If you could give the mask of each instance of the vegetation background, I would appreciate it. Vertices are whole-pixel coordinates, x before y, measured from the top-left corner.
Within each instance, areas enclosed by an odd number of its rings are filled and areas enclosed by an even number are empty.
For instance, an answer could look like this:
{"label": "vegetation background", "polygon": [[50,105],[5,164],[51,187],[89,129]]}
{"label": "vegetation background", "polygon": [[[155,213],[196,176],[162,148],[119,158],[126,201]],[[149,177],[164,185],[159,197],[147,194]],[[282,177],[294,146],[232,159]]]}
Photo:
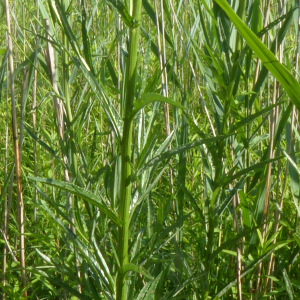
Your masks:
{"label": "vegetation background", "polygon": [[251,299],[300,299],[299,253],[300,249],[299,220],[300,213],[299,122],[300,97],[299,74],[299,2],[295,0],[280,1],[268,0],[160,0],[60,0],[10,1],[0,2],[0,114],[1,162],[0,166],[1,234],[1,281],[0,286],[2,299]]}

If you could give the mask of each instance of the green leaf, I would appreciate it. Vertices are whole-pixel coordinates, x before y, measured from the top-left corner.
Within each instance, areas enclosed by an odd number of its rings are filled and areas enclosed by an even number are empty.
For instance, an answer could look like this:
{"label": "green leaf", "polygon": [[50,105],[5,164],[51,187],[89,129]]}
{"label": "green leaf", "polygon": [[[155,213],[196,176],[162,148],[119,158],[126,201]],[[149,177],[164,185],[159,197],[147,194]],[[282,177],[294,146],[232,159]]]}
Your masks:
{"label": "green leaf", "polygon": [[[143,0],[143,6],[148,15],[152,21],[154,26],[156,27],[156,16],[155,12],[153,8],[147,0]],[[172,40],[169,35],[168,32],[167,33],[165,29],[165,38],[166,40],[173,49],[173,44]],[[162,22],[160,19],[159,22],[160,32],[162,32]]]}
{"label": "green leaf", "polygon": [[[241,278],[245,277],[249,272],[255,268],[258,264],[264,260],[272,253],[273,253],[283,247],[288,243],[286,242],[282,242],[284,243],[277,244],[270,250],[265,253],[258,258],[246,268],[244,272],[241,274]],[[236,279],[232,281],[216,295],[211,299],[216,300],[223,296],[229,289],[237,283],[237,279]]]}
{"label": "green leaf", "polygon": [[235,13],[226,0],[215,0],[219,5],[226,13],[238,31],[243,37],[251,48],[259,58],[265,66],[272,74],[281,84],[286,91],[294,105],[300,110],[300,101],[299,97],[300,93],[300,85],[287,69],[287,68],[280,63],[274,55],[260,40],[242,21]]}
{"label": "green leaf", "polygon": [[147,104],[155,102],[162,102],[167,103],[174,106],[178,108],[185,109],[183,106],[176,102],[166,97],[162,96],[158,94],[154,94],[150,93],[151,94],[145,94],[141,97],[143,98],[137,99],[134,103],[133,110],[130,115],[130,118],[132,118],[136,115],[138,111],[147,105]]}
{"label": "green leaf", "polygon": [[72,288],[68,283],[64,282],[60,279],[55,278],[51,276],[47,276],[49,277],[46,277],[48,281],[54,285],[55,286],[59,286],[66,290],[66,291],[72,295],[76,296],[78,299],[85,300],[90,300],[91,298],[78,292],[77,289]]}
{"label": "green leaf", "polygon": [[142,165],[148,158],[154,147],[157,143],[157,137],[160,131],[160,126],[157,126],[154,131],[148,138],[146,143],[140,155],[138,160],[137,167],[135,168],[139,169]]}
{"label": "green leaf", "polygon": [[297,158],[295,154],[295,149],[294,140],[290,137],[292,137],[291,126],[290,122],[286,122],[286,144],[287,152],[284,152],[285,156],[287,157],[290,162],[288,165],[289,176],[290,180],[290,184],[294,197],[299,198],[300,194],[300,189],[299,170],[297,166],[298,165],[297,160]]}
{"label": "green leaf", "polygon": [[284,267],[283,271],[282,271],[285,283],[287,292],[288,292],[289,299],[292,300],[294,299],[294,293],[292,285],[289,277],[285,268]]}
{"label": "green leaf", "polygon": [[[61,5],[58,0],[55,0],[56,7],[55,11],[62,27],[74,52],[75,52],[76,56],[72,55],[68,53],[70,57],[73,61],[79,70],[80,69],[87,80],[96,96],[100,101],[104,108],[107,116],[116,134],[120,138],[122,135],[122,121],[118,113],[101,87],[87,63],[80,53],[80,52],[76,37],[75,37],[67,19],[64,11]],[[66,51],[68,49],[63,49]]]}
{"label": "green leaf", "polygon": [[28,176],[27,178],[34,181],[44,183],[48,185],[63,189],[63,190],[67,191],[84,199],[93,205],[94,205],[99,208],[100,211],[105,214],[109,218],[116,224],[120,226],[122,224],[121,223],[116,213],[111,210],[106,206],[101,203],[102,199],[98,197],[93,193],[73,184],[48,178],[34,177]]}
{"label": "green leaf", "polygon": [[140,266],[138,266],[132,263],[127,263],[129,264],[124,265],[120,271],[124,273],[125,274],[131,271],[135,272],[135,273],[144,275],[147,278],[151,280],[155,279],[145,270],[145,269]]}
{"label": "green leaf", "polygon": [[50,147],[44,142],[35,135],[24,123],[24,127],[28,134],[37,142],[47,151],[52,155],[65,167],[65,165],[61,158],[60,157],[56,155],[55,150]]}
{"label": "green leaf", "polygon": [[173,156],[184,151],[191,149],[204,144],[215,143],[220,140],[223,140],[228,138],[232,135],[219,135],[221,136],[210,138],[209,138],[198,141],[188,144],[179,147],[165,152],[161,154],[156,156],[149,161],[139,170],[137,174],[139,174],[144,170],[149,167],[154,165],[159,162],[160,162],[166,159],[170,159]]}
{"label": "green leaf", "polygon": [[[268,164],[279,160],[285,157],[283,156],[279,156],[272,159],[268,159],[260,162],[256,164],[254,164],[247,168],[240,170],[242,171],[237,172],[233,175],[232,176],[228,176],[226,180],[224,181],[223,186],[225,186],[234,180],[245,174],[246,174],[250,175],[250,171],[254,171],[256,173],[258,172],[264,167]],[[232,174],[234,171],[235,167],[228,172],[228,173]]]}
{"label": "green leaf", "polygon": [[136,28],[138,25],[135,19],[131,17],[124,3],[119,0],[108,0],[108,2],[112,4],[117,10],[121,16],[124,23],[130,28]]}
{"label": "green leaf", "polygon": [[210,259],[211,262],[218,254],[224,250],[224,249],[229,248],[236,243],[242,238],[248,236],[252,233],[257,229],[261,227],[262,225],[261,226],[257,226],[252,228],[248,230],[245,230],[242,232],[233,237],[234,238],[229,239],[220,245],[211,255],[209,259]]}
{"label": "green leaf", "polygon": [[[46,202],[42,200],[39,200],[39,208],[43,210],[47,213],[47,216],[51,216],[55,221],[63,230],[67,234],[68,238],[77,248],[80,252],[82,257],[86,260],[89,265],[90,269],[94,274],[94,276],[98,276],[101,281],[108,291],[112,294],[114,293],[114,286],[112,286],[113,282],[112,283],[112,278],[107,278],[106,275],[107,274],[111,277],[106,265],[103,264],[103,261],[98,261],[93,253],[87,245],[90,244],[85,243],[66,226],[63,221],[54,214],[49,208]],[[45,256],[43,258],[50,262],[49,258]],[[50,261],[54,264],[56,262]],[[58,264],[56,268],[59,268]],[[85,241],[87,239],[84,237]],[[78,230],[78,228],[75,229]],[[66,266],[63,267],[66,268]]]}
{"label": "green leaf", "polygon": [[93,67],[92,58],[91,56],[90,45],[86,23],[87,16],[85,7],[84,0],[82,0],[81,6],[82,14],[82,35],[84,52],[85,58],[88,65],[91,70],[92,73],[95,74]]}
{"label": "green leaf", "polygon": [[246,125],[248,125],[252,122],[256,120],[257,120],[258,117],[267,113],[271,113],[272,109],[276,107],[281,104],[283,103],[282,102],[274,104],[262,109],[256,113],[249,116],[245,118],[238,122],[232,124],[229,130],[229,132],[233,132],[238,129]]}
{"label": "green leaf", "polygon": [[15,164],[14,162],[11,166],[11,168],[9,172],[7,173],[7,177],[5,181],[3,186],[0,186],[0,192],[1,190],[0,199],[0,203],[3,203],[2,200],[6,192],[7,187],[11,180],[12,175],[14,171]]}
{"label": "green leaf", "polygon": [[160,278],[162,274],[161,272],[153,281],[149,281],[143,288],[140,292],[136,299],[137,300],[148,300],[153,299],[154,292],[159,282]]}
{"label": "green leaf", "polygon": [[0,102],[1,104],[1,99],[3,83],[6,71],[6,65],[9,51],[7,50],[9,49],[5,50],[5,53],[1,53],[0,55],[2,56],[3,54],[3,58],[1,62],[0,71]]}

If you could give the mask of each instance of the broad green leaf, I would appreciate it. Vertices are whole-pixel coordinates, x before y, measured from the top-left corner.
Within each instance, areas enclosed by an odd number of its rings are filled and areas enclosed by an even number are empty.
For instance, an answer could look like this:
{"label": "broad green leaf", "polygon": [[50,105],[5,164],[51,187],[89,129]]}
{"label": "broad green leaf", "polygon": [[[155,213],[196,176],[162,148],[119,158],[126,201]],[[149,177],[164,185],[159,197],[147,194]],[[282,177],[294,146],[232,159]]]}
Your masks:
{"label": "broad green leaf", "polygon": [[[293,13],[296,8],[293,8],[286,16],[285,14],[285,19],[281,27],[278,32],[277,36],[276,37],[272,43],[270,49],[272,53],[274,53],[277,46],[278,48],[282,43],[283,41],[286,36],[288,30],[291,22],[292,20]],[[268,72],[266,66],[264,66],[261,71],[259,75],[256,83],[253,89],[254,93],[258,93],[262,85],[266,78]],[[269,24],[266,28],[267,31],[263,31],[258,34],[258,37],[260,37],[274,26],[278,23],[277,22]],[[253,95],[250,100],[249,106],[251,107],[254,101],[256,96],[254,95]]]}
{"label": "broad green leaf", "polygon": [[249,204],[247,201],[246,195],[245,194],[243,190],[239,190],[238,193],[239,195],[242,208],[242,212],[243,224],[244,228],[247,229],[251,228],[250,208]]}
{"label": "broad green leaf", "polygon": [[253,4],[253,8],[251,24],[251,28],[253,32],[257,34],[260,30],[261,31],[263,26],[262,15],[260,12],[260,6],[261,2],[258,0],[254,0]]}
{"label": "broad green leaf", "polygon": [[226,0],[215,0],[226,13],[238,31],[243,37],[246,41],[250,47],[260,59],[265,66],[272,74],[281,84],[286,91],[294,105],[300,110],[300,101],[299,97],[300,93],[300,86],[299,84],[286,68],[286,67],[281,64],[274,55],[260,40],[242,21],[235,13]]}

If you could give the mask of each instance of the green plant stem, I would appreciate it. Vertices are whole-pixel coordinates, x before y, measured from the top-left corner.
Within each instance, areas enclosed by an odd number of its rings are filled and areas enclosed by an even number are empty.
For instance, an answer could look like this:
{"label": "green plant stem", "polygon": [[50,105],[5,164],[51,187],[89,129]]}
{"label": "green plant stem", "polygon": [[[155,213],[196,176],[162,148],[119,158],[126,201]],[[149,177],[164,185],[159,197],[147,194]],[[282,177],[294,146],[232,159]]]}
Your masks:
{"label": "green plant stem", "polygon": [[[63,88],[65,103],[66,112],[67,116],[69,133],[70,135],[71,157],[71,162],[69,162],[71,166],[71,169],[75,177],[77,174],[77,167],[76,148],[74,140],[74,130],[72,122],[73,120],[72,112],[71,107],[70,97],[69,76],[70,78],[69,71],[69,64],[68,53],[70,50],[70,44],[68,40],[67,34],[63,34],[63,41],[65,50],[63,52]],[[69,1],[65,1],[61,3],[64,4],[65,10],[66,11],[67,10],[69,5]]]}
{"label": "green plant stem", "polygon": [[[119,228],[118,253],[118,256],[120,264],[120,269],[118,274],[117,283],[116,300],[126,300],[126,286],[125,275],[122,271],[124,266],[129,263],[128,253],[129,231],[129,209],[131,201],[131,153],[132,131],[132,119],[129,117],[132,110],[135,95],[136,77],[138,57],[138,46],[140,29],[139,25],[134,28],[130,28],[129,37],[129,54],[127,64],[127,72],[125,81],[126,91],[124,113],[124,120],[123,135],[121,143],[121,168],[120,197],[119,214],[122,224]],[[132,12],[133,11],[132,17],[136,20],[137,24],[139,24],[141,16],[141,8],[142,0],[138,0],[133,2]]]}

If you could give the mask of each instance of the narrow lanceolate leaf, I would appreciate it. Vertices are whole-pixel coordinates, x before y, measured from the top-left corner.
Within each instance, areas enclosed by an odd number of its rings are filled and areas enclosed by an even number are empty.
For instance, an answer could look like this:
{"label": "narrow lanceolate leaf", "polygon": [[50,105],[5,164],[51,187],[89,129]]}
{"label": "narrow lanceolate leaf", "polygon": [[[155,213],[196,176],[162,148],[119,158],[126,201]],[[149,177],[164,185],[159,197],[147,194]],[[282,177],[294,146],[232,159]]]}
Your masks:
{"label": "narrow lanceolate leaf", "polygon": [[2,200],[6,191],[8,185],[10,181],[12,174],[14,171],[15,164],[13,163],[6,179],[3,186],[0,186],[0,203],[2,203]]}
{"label": "narrow lanceolate leaf", "polygon": [[241,190],[242,188],[248,175],[246,174],[247,175],[242,175],[240,180],[239,180],[223,202],[221,206],[222,207],[215,208],[215,218],[220,218],[222,215],[224,211],[232,200],[234,196],[240,188]]}
{"label": "narrow lanceolate leaf", "polygon": [[268,164],[279,160],[285,157],[283,156],[279,156],[272,159],[264,160],[256,164],[254,164],[247,168],[240,170],[242,171],[236,172],[233,176],[234,170],[235,172],[235,167],[231,169],[228,173],[229,177],[228,175],[225,181],[224,179],[223,186],[225,186],[230,183],[234,180],[241,177],[242,175],[246,174],[250,175],[250,172],[258,173],[264,167]]}
{"label": "narrow lanceolate leaf", "polygon": [[[89,264],[94,273],[99,277],[104,285],[111,294],[114,294],[114,289],[113,280],[107,267],[103,263],[103,261],[98,262],[95,256],[87,246],[87,242],[85,242],[78,238],[78,236],[73,233],[64,223],[61,219],[56,216],[54,212],[52,212],[45,201],[41,200],[38,206],[47,213],[47,215],[51,216],[55,221],[67,235],[69,239],[77,248],[80,252],[82,256]],[[78,233],[78,226],[76,230]],[[85,238],[81,234],[81,237]]]}
{"label": "narrow lanceolate leaf", "polygon": [[292,165],[299,175],[300,175],[300,170],[295,162],[292,158],[286,151],[281,148],[282,151],[286,157],[289,161],[291,165]]}
{"label": "narrow lanceolate leaf", "polygon": [[92,242],[94,246],[95,251],[95,255],[96,255],[98,259],[98,263],[100,264],[101,268],[103,271],[105,275],[105,277],[109,283],[110,288],[113,292],[115,287],[113,277],[112,277],[108,266],[93,236],[92,241]]}
{"label": "narrow lanceolate leaf", "polygon": [[[278,31],[276,38],[272,43],[270,47],[271,52],[275,54],[275,49],[279,47],[282,43],[283,42],[291,23],[294,10],[295,9],[291,9],[291,11],[287,14],[286,18]],[[255,93],[258,93],[263,84],[264,81],[267,76],[268,71],[266,67],[264,66],[260,72],[256,83],[253,89]],[[256,96],[255,97],[255,94],[251,97],[249,104],[251,108]],[[268,30],[271,30],[272,27],[267,26]],[[261,37],[261,36],[259,32],[256,36]]]}
{"label": "narrow lanceolate leaf", "polygon": [[[72,55],[68,53],[73,62],[79,70],[80,69],[86,79],[87,80],[96,96],[100,101],[104,108],[109,121],[113,128],[116,134],[119,139],[122,135],[122,121],[118,113],[103,90],[93,73],[88,64],[82,56],[80,52],[80,48],[78,45],[76,37],[75,37],[67,19],[66,15],[59,1],[55,1],[56,7],[53,2],[52,5],[55,9],[56,16],[60,23],[66,35],[71,46],[73,51],[75,52],[76,56]],[[68,49],[63,49],[66,51]]]}
{"label": "narrow lanceolate leaf", "polygon": [[158,182],[162,176],[165,171],[167,166],[165,166],[156,177],[154,180],[141,195],[138,199],[134,204],[130,212],[130,222],[131,220],[131,219],[135,210],[144,198],[151,192],[152,192]]}
{"label": "narrow lanceolate leaf", "polygon": [[144,275],[147,278],[151,280],[153,280],[153,277],[143,268],[132,263],[127,263],[129,264],[124,265],[120,272],[123,272],[125,274],[130,271],[135,272],[135,273]]}
{"label": "narrow lanceolate leaf", "polygon": [[246,125],[248,125],[255,121],[258,117],[271,112],[273,108],[278,106],[279,105],[283,103],[281,102],[274,104],[267,107],[258,111],[258,112],[247,117],[238,122],[235,123],[230,127],[229,132],[233,132],[238,129]]}
{"label": "narrow lanceolate leaf", "polygon": [[6,69],[6,65],[8,56],[8,49],[6,50],[1,63],[0,72],[0,104],[1,102],[2,89],[5,73]]}
{"label": "narrow lanceolate leaf", "polygon": [[133,118],[138,112],[141,109],[145,106],[150,103],[157,102],[162,102],[167,103],[176,107],[180,108],[184,110],[185,109],[183,106],[176,102],[166,97],[164,97],[158,94],[154,94],[150,93],[151,94],[146,94],[142,96],[143,97],[135,101],[133,110],[131,113],[130,117]]}
{"label": "narrow lanceolate leaf", "polygon": [[160,131],[160,126],[157,126],[154,131],[149,137],[146,144],[143,149],[140,155],[137,165],[137,169],[139,169],[142,165],[148,158],[150,154],[157,142],[157,137]]}
{"label": "narrow lanceolate leaf", "polygon": [[260,37],[261,37],[267,33],[281,22],[293,16],[294,11],[298,8],[296,7],[295,7],[291,9],[285,14],[275,20],[267,25],[267,26],[257,33],[257,36]]}
{"label": "narrow lanceolate leaf", "polygon": [[139,174],[144,170],[149,167],[154,165],[166,159],[170,159],[173,156],[184,151],[191,149],[204,144],[215,143],[220,140],[223,140],[228,138],[232,135],[224,135],[216,137],[210,138],[209,138],[198,141],[188,144],[173,149],[156,156],[145,164],[138,172],[137,174]]}
{"label": "narrow lanceolate leaf", "polygon": [[56,158],[59,162],[63,164],[65,168],[65,166],[64,163],[60,157],[56,155],[55,150],[53,149],[40,139],[34,134],[33,133],[25,124],[24,127],[29,135],[37,142],[47,151]]}
{"label": "narrow lanceolate leaf", "polygon": [[38,182],[44,183],[55,187],[60,188],[71,193],[80,197],[99,208],[99,210],[103,213],[115,223],[118,225],[122,225],[118,217],[115,212],[114,212],[107,206],[103,205],[101,199],[94,194],[89,191],[87,191],[82,188],[71,183],[69,183],[61,181],[48,178],[32,177],[28,176],[29,179]]}
{"label": "narrow lanceolate leaf", "polygon": [[117,10],[122,18],[122,21],[130,28],[136,28],[138,25],[135,19],[131,17],[125,5],[119,0],[108,0],[108,2],[112,4]]}
{"label": "narrow lanceolate leaf", "polygon": [[136,299],[137,300],[148,300],[153,299],[153,296],[159,281],[162,274],[161,272],[153,281],[149,281],[140,292]]}
{"label": "narrow lanceolate leaf", "polygon": [[281,84],[286,91],[294,105],[300,110],[300,101],[299,97],[300,93],[300,86],[294,77],[290,73],[277,59],[274,55],[260,40],[242,21],[235,13],[226,0],[215,0],[218,5],[224,10],[238,31],[243,37],[251,48],[263,63],[265,66],[272,74]]}
{"label": "narrow lanceolate leaf", "polygon": [[[286,242],[276,244],[273,248],[262,255],[247,267],[243,273],[241,274],[241,278],[245,277],[249,272],[255,268],[258,264],[264,260],[273,252],[275,253],[278,250],[283,247],[291,241],[284,241]],[[230,288],[236,284],[237,280],[238,279],[236,279],[232,281],[224,288],[214,297],[211,299],[215,300],[220,299]]]}
{"label": "narrow lanceolate leaf", "polygon": [[292,285],[290,279],[286,270],[287,269],[283,269],[283,275],[286,287],[288,294],[290,300],[293,300],[294,298],[294,294]]}
{"label": "narrow lanceolate leaf", "polygon": [[91,54],[90,47],[90,43],[88,35],[87,28],[86,24],[87,16],[85,8],[84,0],[82,0],[81,6],[82,14],[82,29],[83,45],[85,58],[87,63],[93,74],[95,74],[93,67]]}

